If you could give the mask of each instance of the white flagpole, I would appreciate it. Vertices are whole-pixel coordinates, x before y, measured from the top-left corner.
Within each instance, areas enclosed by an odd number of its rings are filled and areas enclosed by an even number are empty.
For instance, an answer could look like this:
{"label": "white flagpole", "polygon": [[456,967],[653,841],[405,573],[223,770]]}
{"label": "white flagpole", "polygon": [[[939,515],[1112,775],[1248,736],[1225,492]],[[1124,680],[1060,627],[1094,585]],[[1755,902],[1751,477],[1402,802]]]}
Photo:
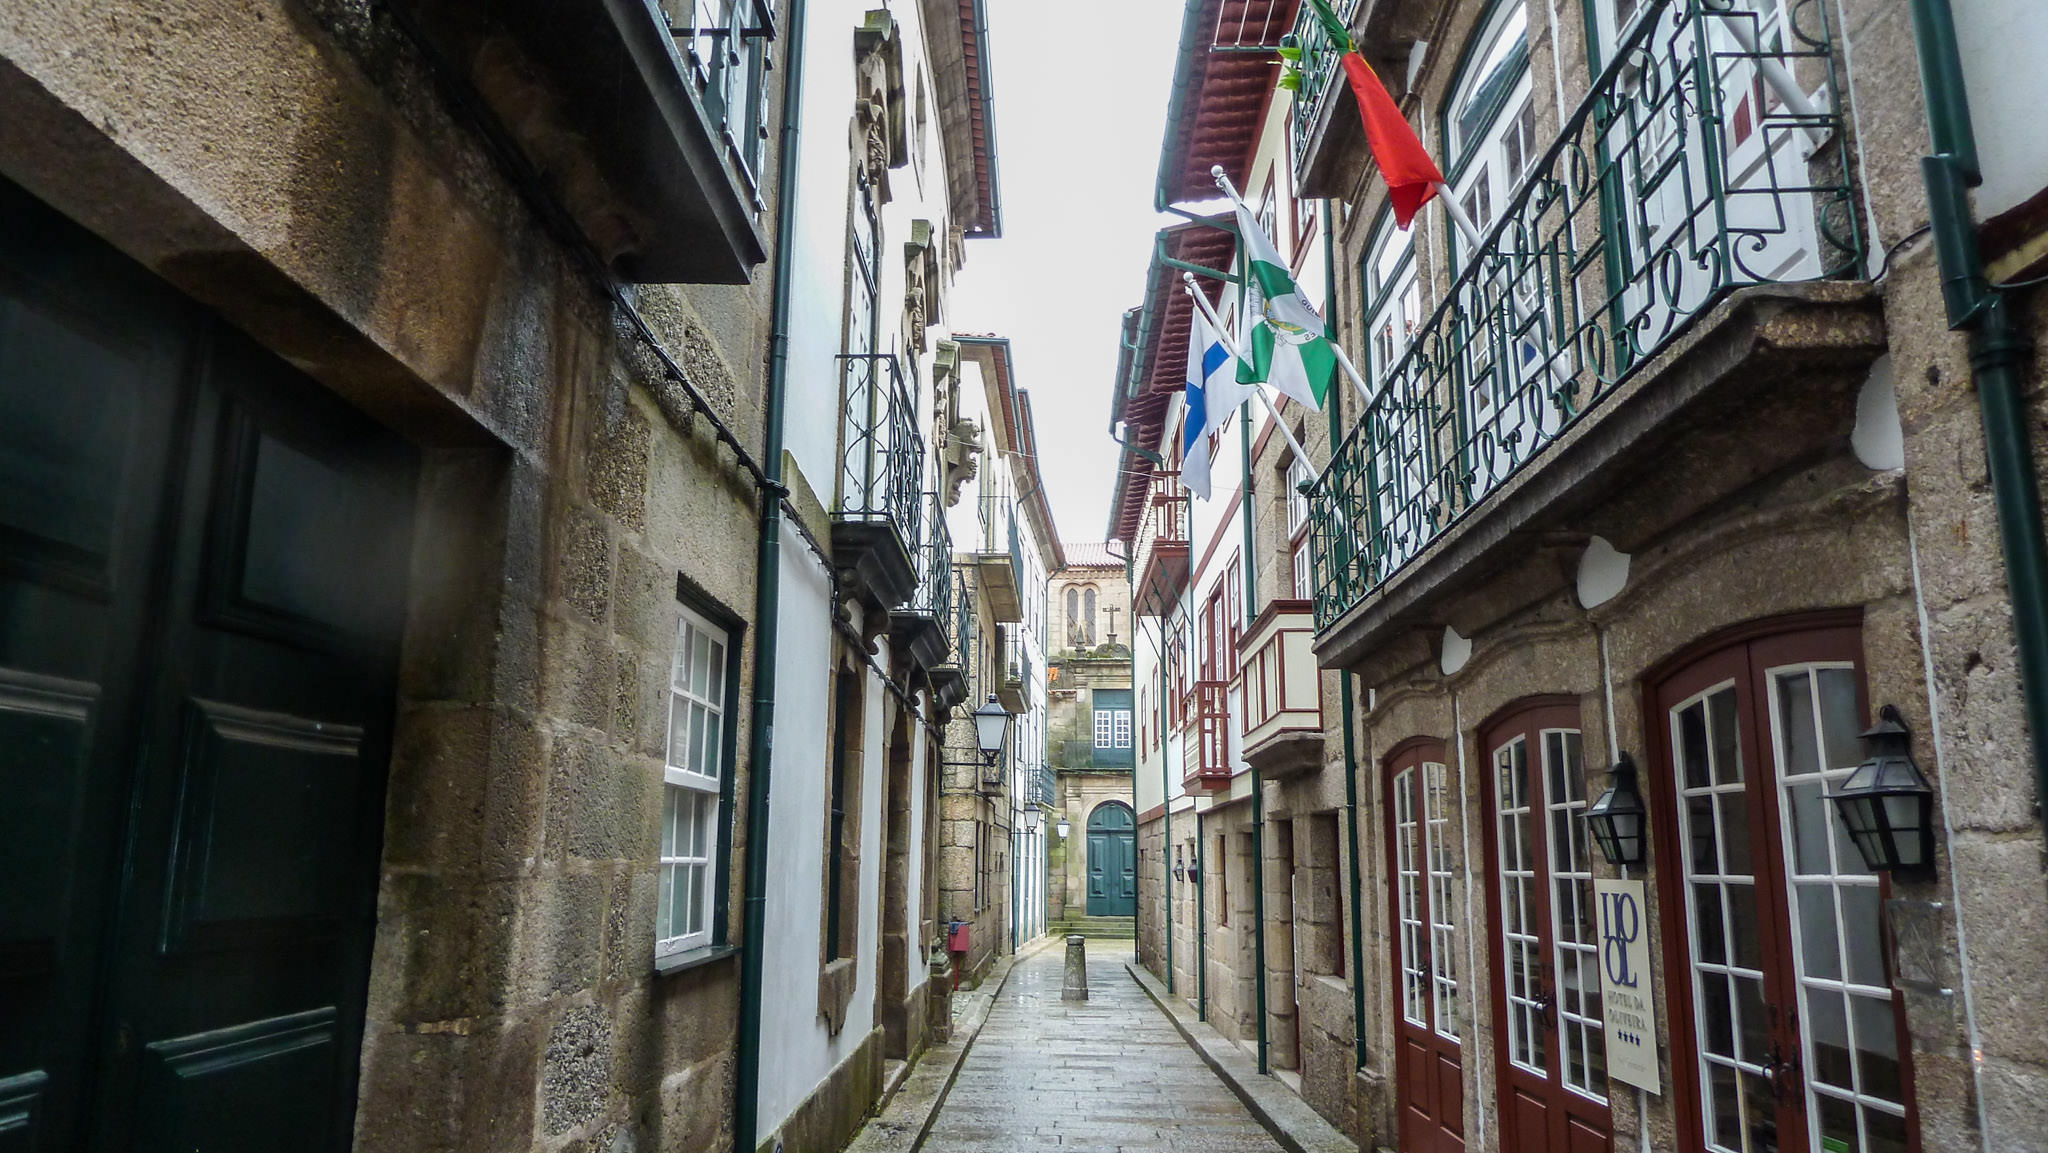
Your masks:
{"label": "white flagpole", "polygon": [[[1183,287],[1209,321],[1233,359],[1242,360],[1234,341],[1221,324],[1209,303],[1196,286],[1192,273],[1183,271]],[[1278,408],[1268,394],[1264,384],[1256,384],[1254,391],[1264,403],[1273,420],[1275,427],[1299,460],[1309,467],[1314,467],[1309,455],[1287,428]]]}
{"label": "white flagpole", "polygon": [[[1327,340],[1345,374],[1354,384],[1360,393],[1364,405],[1369,407],[1374,398],[1374,393],[1333,335]],[[1233,203],[1234,207],[1245,207],[1241,197],[1221,165],[1214,165],[1211,172],[1212,177]],[[1329,308],[1333,302],[1325,301],[1325,309]],[[1324,320],[1327,329],[1327,316]]]}

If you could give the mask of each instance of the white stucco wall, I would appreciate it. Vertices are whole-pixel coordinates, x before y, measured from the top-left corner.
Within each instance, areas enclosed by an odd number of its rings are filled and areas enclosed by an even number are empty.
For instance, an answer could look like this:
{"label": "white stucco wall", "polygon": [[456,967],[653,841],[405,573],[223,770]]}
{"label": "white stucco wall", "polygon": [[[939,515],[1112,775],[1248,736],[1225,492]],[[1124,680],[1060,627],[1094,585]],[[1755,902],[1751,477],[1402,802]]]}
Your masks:
{"label": "white stucco wall", "polygon": [[2048,10],[2040,0],[1957,0],[1954,15],[1984,179],[1975,195],[1978,218],[1989,219],[2031,198],[2048,185],[2048,133],[2041,128],[2041,112],[2048,104]]}
{"label": "white stucco wall", "polygon": [[[768,831],[770,860],[762,1021],[762,1069],[758,1104],[760,1133],[776,1130],[850,1055],[873,1028],[885,834],[882,804],[888,734],[883,718],[891,696],[878,676],[867,674],[855,990],[838,1036],[829,1034],[816,1000],[821,966],[833,640],[829,579],[792,529],[784,532],[776,724]],[[873,4],[851,0],[812,0],[806,15],[806,42],[792,256],[786,447],[817,499],[830,510],[838,501],[841,368],[846,291],[856,77],[852,36]],[[918,408],[918,427],[930,438],[933,410],[929,356],[903,346],[900,318],[905,294],[904,248],[914,219],[931,220],[942,245],[948,220],[942,152],[935,108],[909,154],[922,162],[890,170],[890,199],[881,206],[880,350],[904,357],[905,384]],[[912,740],[909,902],[910,925],[917,926],[923,905],[925,816],[925,742],[920,732]],[[891,9],[899,23],[907,131],[916,133],[915,103],[919,76],[927,68],[917,5]],[[937,490],[937,453],[927,444],[925,491]],[[920,940],[908,974],[912,988],[926,982]],[[941,327],[928,330],[928,349],[947,335]]]}

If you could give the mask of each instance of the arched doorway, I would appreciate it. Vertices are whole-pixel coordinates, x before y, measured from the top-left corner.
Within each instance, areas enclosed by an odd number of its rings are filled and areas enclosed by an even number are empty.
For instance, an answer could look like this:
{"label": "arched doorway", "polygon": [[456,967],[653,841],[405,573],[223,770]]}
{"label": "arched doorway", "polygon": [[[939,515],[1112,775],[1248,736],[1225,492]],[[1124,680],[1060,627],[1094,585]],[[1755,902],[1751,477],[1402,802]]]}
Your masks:
{"label": "arched doorway", "polygon": [[1136,900],[1135,839],[1135,819],[1130,807],[1120,802],[1110,801],[1097,807],[1090,815],[1087,827],[1087,847],[1088,887],[1087,916],[1134,916]]}

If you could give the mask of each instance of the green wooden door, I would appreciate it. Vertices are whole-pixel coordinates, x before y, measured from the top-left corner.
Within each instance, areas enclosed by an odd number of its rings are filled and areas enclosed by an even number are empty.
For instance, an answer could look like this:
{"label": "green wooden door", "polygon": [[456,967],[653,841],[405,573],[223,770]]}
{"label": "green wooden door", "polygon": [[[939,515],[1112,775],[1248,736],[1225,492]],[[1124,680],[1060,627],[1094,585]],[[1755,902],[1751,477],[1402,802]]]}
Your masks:
{"label": "green wooden door", "polygon": [[0,858],[9,881],[0,890],[0,1150],[341,1150],[349,1144],[415,466],[409,449],[285,365],[12,187],[0,185],[0,796]]}
{"label": "green wooden door", "polygon": [[1088,821],[1087,852],[1088,886],[1087,915],[1092,916],[1131,916],[1135,915],[1136,893],[1135,823],[1131,808],[1118,802],[1107,802],[1095,808]]}

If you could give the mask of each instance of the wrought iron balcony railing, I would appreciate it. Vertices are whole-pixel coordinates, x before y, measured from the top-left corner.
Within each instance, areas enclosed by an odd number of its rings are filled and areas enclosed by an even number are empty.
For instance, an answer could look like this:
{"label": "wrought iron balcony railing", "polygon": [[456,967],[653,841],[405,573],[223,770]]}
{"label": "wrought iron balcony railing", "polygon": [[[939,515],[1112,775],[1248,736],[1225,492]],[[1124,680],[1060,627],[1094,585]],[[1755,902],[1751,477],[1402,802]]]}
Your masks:
{"label": "wrought iron balcony railing", "polygon": [[718,131],[735,170],[759,209],[762,205],[760,189],[761,166],[768,129],[768,46],[776,34],[771,0],[664,0],[661,6],[673,38],[688,66],[689,74],[709,120]]}
{"label": "wrought iron balcony railing", "polygon": [[1178,473],[1164,470],[1154,473],[1149,498],[1141,518],[1131,554],[1137,560],[1134,612],[1138,615],[1160,615],[1169,612],[1186,589],[1190,574],[1188,501]]}
{"label": "wrought iron balcony railing", "polygon": [[[1299,62],[1300,82],[1295,94],[1294,115],[1290,123],[1290,145],[1296,172],[1302,171],[1307,151],[1337,89],[1339,53],[1310,5],[1304,3],[1300,7],[1292,33],[1302,52]],[[1331,7],[1348,28],[1362,0],[1332,0]]]}
{"label": "wrought iron balcony railing", "polygon": [[918,554],[918,583],[906,611],[915,615],[934,618],[950,649],[954,607],[954,585],[951,538],[941,494],[926,493],[922,506],[922,542]]}
{"label": "wrought iron balcony railing", "polygon": [[1186,723],[1183,734],[1183,786],[1192,793],[1227,789],[1234,770],[1229,753],[1228,682],[1220,680],[1195,681],[1187,699]]}
{"label": "wrought iron balcony railing", "polygon": [[981,495],[978,506],[982,535],[978,553],[984,590],[997,620],[1003,622],[1017,622],[1023,620],[1025,567],[1016,505],[1006,493],[992,486]]}
{"label": "wrought iron balcony railing", "polygon": [[[1720,0],[1650,0],[1557,137],[1531,166],[1433,310],[1392,363],[1376,368],[1373,397],[1315,485],[1310,504],[1316,623],[1324,629],[1415,559],[1429,544],[1472,512],[1730,291],[1745,286],[1861,276],[1864,253],[1852,188],[1841,159],[1842,120],[1824,5],[1795,4],[1786,28]],[[1765,73],[1779,68],[1819,95],[1820,111],[1802,114],[1773,98]]]}
{"label": "wrought iron balcony railing", "polygon": [[924,444],[918,432],[915,404],[904,387],[897,358],[892,354],[843,354],[844,448],[839,507],[835,515],[840,521],[886,525],[896,531],[905,556],[915,556],[920,540],[920,505],[923,495]]}

